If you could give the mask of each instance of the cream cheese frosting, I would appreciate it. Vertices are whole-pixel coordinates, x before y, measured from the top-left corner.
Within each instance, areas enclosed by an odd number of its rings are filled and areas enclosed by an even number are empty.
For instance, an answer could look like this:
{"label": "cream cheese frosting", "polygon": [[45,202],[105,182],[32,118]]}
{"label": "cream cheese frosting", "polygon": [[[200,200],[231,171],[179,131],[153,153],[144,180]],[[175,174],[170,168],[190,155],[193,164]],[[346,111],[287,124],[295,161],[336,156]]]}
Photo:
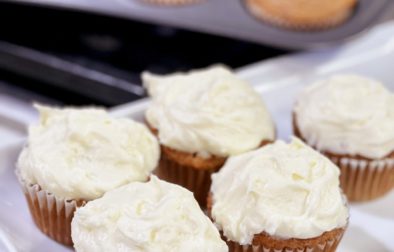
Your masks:
{"label": "cream cheese frosting", "polygon": [[158,129],[159,141],[164,145],[177,150],[190,153],[197,153],[204,157],[212,154],[218,156],[227,156],[241,153],[258,147],[262,140],[273,140],[275,135],[273,122],[259,94],[246,82],[239,79],[229,70],[222,66],[215,66],[210,68],[183,73],[178,73],[162,76],[155,75],[147,72],[142,74],[143,83],[152,99],[152,103],[146,112],[146,119],[152,128]]}
{"label": "cream cheese frosting", "polygon": [[330,78],[319,81],[307,87],[301,94],[297,100],[294,111],[295,113],[296,124],[302,136],[308,144],[319,150],[331,152],[335,154],[360,155],[368,158],[375,159],[383,158],[394,151],[394,94],[388,90],[380,83],[375,80],[355,75],[337,75]]}
{"label": "cream cheese frosting", "polygon": [[27,143],[19,157],[17,165],[21,178],[28,183],[37,184],[42,188],[60,198],[91,200],[100,197],[107,191],[132,181],[146,181],[153,169],[157,166],[159,155],[159,144],[147,127],[130,119],[110,117],[105,110],[90,108],[79,109],[73,108],[60,109],[41,106],[36,106],[40,114],[40,118],[38,123],[29,127],[29,131]]}
{"label": "cream cheese frosting", "polygon": [[102,198],[89,202],[83,207],[79,208],[76,212],[72,222],[72,238],[77,252],[123,251],[168,252],[182,251],[201,252],[215,252],[228,251],[226,244],[221,239],[218,231],[208,217],[204,215],[192,193],[183,187],[160,180],[155,176],[151,176],[150,182],[145,183],[137,182],[131,183],[106,193]]}
{"label": "cream cheese frosting", "polygon": [[212,184],[211,191],[213,199],[212,217],[227,238],[242,245],[251,244],[254,235],[265,232],[272,236],[284,239],[293,238],[306,239],[316,237],[323,233],[347,225],[348,210],[343,196],[339,187],[339,169],[328,159],[306,145],[299,139],[293,138],[289,145],[280,140],[259,149],[229,158],[227,162],[218,173],[212,175]]}

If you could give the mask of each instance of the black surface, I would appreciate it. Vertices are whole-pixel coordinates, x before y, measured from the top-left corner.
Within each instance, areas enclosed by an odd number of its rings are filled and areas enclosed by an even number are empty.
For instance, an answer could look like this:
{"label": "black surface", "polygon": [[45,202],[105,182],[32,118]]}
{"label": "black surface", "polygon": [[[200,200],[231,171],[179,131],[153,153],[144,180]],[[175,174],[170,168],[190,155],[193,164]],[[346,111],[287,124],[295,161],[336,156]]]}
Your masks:
{"label": "black surface", "polygon": [[[122,80],[126,83],[140,85],[139,75],[141,71],[148,70],[160,73],[167,73],[179,70],[184,70],[203,67],[220,62],[235,68],[258,61],[283,54],[287,52],[282,50],[250,43],[209,35],[115,18],[72,11],[68,11],[6,3],[0,3],[0,19],[1,25],[0,40],[39,52],[72,63],[68,68],[72,72],[72,64],[113,76],[118,80]],[[124,90],[126,96],[116,92],[112,94],[106,89],[102,90],[102,85],[98,82],[84,91],[82,85],[87,81],[79,76],[67,78],[67,67],[57,79],[59,73],[47,68],[56,64],[44,57],[45,64],[34,63],[26,65],[24,54],[17,50],[11,53],[7,47],[4,55],[19,55],[12,58],[12,65],[7,57],[0,66],[0,79],[51,96],[68,104],[92,104],[114,105],[137,99],[144,94],[130,95]],[[10,76],[32,80],[36,85],[20,84],[25,81],[14,81]],[[65,90],[67,90],[67,95],[57,95]]]}

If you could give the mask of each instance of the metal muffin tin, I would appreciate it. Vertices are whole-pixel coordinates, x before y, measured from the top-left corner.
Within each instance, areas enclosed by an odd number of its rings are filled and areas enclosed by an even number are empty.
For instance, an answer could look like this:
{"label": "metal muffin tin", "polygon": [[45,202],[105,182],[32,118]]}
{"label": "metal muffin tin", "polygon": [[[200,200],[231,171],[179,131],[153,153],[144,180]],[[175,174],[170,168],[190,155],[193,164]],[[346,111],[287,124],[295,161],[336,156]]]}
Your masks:
{"label": "metal muffin tin", "polygon": [[[254,17],[244,6],[244,0],[202,0],[198,3],[173,7],[147,3],[142,0],[97,0],[93,1],[89,0],[17,0],[18,2],[67,8],[93,12],[152,23],[169,25],[175,27],[215,34],[264,44],[268,44],[283,48],[296,49],[318,48],[328,46],[346,40],[378,22],[389,10],[393,11],[393,1],[387,0],[360,0],[351,18],[343,24],[334,28],[313,32],[297,31],[279,28],[266,23]],[[184,45],[198,50],[198,41],[192,45]]]}

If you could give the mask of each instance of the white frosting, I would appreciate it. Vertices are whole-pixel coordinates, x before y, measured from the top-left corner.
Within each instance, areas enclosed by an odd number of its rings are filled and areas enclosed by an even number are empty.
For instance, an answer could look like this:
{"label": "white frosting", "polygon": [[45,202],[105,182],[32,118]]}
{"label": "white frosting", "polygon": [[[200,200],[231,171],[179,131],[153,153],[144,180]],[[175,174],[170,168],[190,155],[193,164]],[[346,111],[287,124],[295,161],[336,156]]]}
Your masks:
{"label": "white frosting", "polygon": [[256,150],[229,158],[223,168],[217,173],[212,175],[212,184],[211,191],[213,198],[212,216],[216,223],[223,231],[226,237],[241,244],[251,244],[254,235],[264,232],[276,237],[285,239],[290,238],[306,239],[319,236],[323,233],[347,225],[348,211],[339,186],[339,169],[325,157],[313,150],[298,139],[294,138],[290,144],[279,141]]}
{"label": "white frosting", "polygon": [[389,91],[380,83],[374,80],[354,75],[339,75],[315,83],[307,87],[299,97],[295,107],[296,123],[302,136],[310,146],[314,146],[317,150],[328,151],[337,154],[362,155],[362,156],[374,159],[382,158],[394,151],[394,95]]}
{"label": "white frosting", "polygon": [[40,120],[38,124],[30,126],[27,144],[20,155],[17,166],[23,179],[28,183],[37,184],[42,188],[60,198],[71,199],[81,199],[90,200],[100,197],[107,191],[132,181],[146,181],[151,172],[157,166],[159,155],[159,144],[147,127],[130,119],[122,118],[116,119],[110,117],[104,110],[89,108],[91,109],[58,109],[40,106],[36,106],[40,113]]}
{"label": "white frosting", "polygon": [[89,202],[83,207],[79,208],[76,212],[72,222],[72,238],[77,252],[138,251],[153,252],[168,251],[215,252],[228,251],[226,244],[221,239],[218,231],[210,220],[201,210],[192,193],[183,187],[160,180],[153,175],[148,183],[135,182],[106,193],[102,198]]}
{"label": "white frosting", "polygon": [[227,156],[241,153],[258,147],[262,140],[274,140],[274,125],[259,94],[247,83],[239,79],[229,70],[221,66],[216,66],[211,68],[183,73],[177,73],[165,76],[159,76],[144,72],[142,76],[144,84],[153,100],[151,107],[146,111],[146,118],[150,125],[158,130],[160,142],[166,146],[182,151],[192,153],[198,153],[203,156],[211,154],[219,156]]}

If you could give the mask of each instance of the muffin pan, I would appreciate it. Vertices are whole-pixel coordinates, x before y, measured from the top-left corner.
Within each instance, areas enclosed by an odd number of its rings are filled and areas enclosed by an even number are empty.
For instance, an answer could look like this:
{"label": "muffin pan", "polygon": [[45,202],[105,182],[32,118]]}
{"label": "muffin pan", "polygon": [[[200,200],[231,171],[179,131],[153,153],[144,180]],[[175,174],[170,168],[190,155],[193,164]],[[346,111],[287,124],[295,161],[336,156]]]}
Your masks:
{"label": "muffin pan", "polygon": [[[88,0],[70,0],[66,1],[54,0],[38,0],[34,1],[28,0],[18,0],[16,1],[34,4],[40,4],[81,10],[94,12],[153,23],[162,24],[185,29],[210,33],[260,43],[291,49],[301,49],[325,47],[345,40],[359,33],[369,27],[379,22],[386,12],[393,8],[394,2],[389,0],[360,0],[351,18],[341,25],[331,29],[313,32],[302,32],[289,30],[276,27],[257,19],[248,11],[244,5],[244,0],[203,0],[197,3],[170,7],[157,4],[150,4],[143,0],[95,0],[94,5]],[[198,48],[198,41],[192,45],[184,45],[189,46],[193,49]]]}

